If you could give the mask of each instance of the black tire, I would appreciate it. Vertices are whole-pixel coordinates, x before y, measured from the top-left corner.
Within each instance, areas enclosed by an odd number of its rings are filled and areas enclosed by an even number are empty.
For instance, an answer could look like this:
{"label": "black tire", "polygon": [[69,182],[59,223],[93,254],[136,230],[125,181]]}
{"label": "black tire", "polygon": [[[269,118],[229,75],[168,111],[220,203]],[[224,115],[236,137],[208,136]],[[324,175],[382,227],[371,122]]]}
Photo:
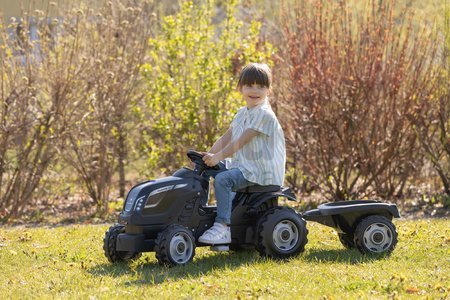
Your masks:
{"label": "black tire", "polygon": [[355,244],[359,251],[364,254],[376,254],[389,253],[393,251],[398,241],[398,236],[395,225],[386,217],[379,215],[372,215],[361,220],[358,224],[355,231]]}
{"label": "black tire", "polygon": [[141,252],[121,251],[116,251],[117,236],[121,233],[125,233],[125,226],[120,224],[115,224],[108,229],[105,233],[103,249],[104,249],[104,253],[108,260],[113,263],[120,262],[126,262],[138,259],[141,255]]}
{"label": "black tire", "polygon": [[236,244],[229,244],[229,248],[231,251],[238,252],[245,251],[246,249],[241,246],[242,245]]}
{"label": "black tire", "polygon": [[354,235],[353,234],[345,233],[338,233],[338,236],[341,243],[345,248],[350,249],[355,248],[354,237]]}
{"label": "black tire", "polygon": [[161,265],[170,266],[174,266],[183,265],[192,260],[195,254],[195,239],[191,231],[179,224],[172,224],[163,231],[158,234],[155,246],[156,258]]}
{"label": "black tire", "polygon": [[261,256],[280,259],[288,258],[296,255],[304,251],[307,240],[308,231],[306,227],[306,221],[297,213],[293,209],[286,207],[279,207],[268,210],[259,220],[257,230],[256,248]]}

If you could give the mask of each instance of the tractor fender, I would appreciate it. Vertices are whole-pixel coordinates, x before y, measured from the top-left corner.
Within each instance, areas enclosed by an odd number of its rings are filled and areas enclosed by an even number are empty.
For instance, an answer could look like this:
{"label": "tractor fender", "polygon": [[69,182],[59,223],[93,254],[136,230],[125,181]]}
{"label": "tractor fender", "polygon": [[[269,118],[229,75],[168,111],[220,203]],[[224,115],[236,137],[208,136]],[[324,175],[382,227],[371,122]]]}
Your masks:
{"label": "tractor fender", "polygon": [[257,200],[252,202],[250,206],[252,208],[256,208],[258,207],[267,201],[274,198],[282,197],[286,198],[291,201],[297,201],[297,200],[294,193],[292,192],[290,188],[282,188],[280,191],[268,193],[264,193],[263,195],[259,196]]}

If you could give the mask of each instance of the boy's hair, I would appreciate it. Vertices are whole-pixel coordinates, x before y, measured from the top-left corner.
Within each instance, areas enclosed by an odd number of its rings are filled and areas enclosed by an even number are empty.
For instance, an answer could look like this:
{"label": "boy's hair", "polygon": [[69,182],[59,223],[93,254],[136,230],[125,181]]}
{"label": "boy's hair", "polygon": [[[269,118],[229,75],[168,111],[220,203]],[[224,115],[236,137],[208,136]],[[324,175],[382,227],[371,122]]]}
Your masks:
{"label": "boy's hair", "polygon": [[267,64],[255,63],[250,63],[245,66],[241,71],[237,87],[241,88],[245,85],[250,85],[257,84],[262,85],[270,89],[272,84],[272,72]]}

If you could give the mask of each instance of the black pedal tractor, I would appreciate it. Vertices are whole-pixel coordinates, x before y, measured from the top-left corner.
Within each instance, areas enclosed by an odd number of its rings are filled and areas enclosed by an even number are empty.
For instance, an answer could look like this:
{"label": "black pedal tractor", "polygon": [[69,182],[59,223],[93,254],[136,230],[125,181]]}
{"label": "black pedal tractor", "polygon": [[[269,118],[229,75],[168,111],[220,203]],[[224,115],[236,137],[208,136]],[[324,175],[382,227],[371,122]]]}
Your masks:
{"label": "black pedal tractor", "polygon": [[[202,174],[209,168],[202,160],[203,154],[190,150],[187,155],[195,165],[194,169],[184,168],[178,170],[171,176],[141,183],[133,187],[128,194],[122,211],[119,216],[119,223],[111,227],[105,234],[104,243],[105,254],[110,262],[128,261],[139,257],[142,252],[154,251],[159,263],[172,266],[185,264],[193,259],[196,247],[209,245],[198,243],[198,238],[213,225],[216,215],[217,207],[208,205],[210,179]],[[262,256],[278,258],[287,258],[304,251],[307,240],[306,222],[299,213],[290,208],[279,206],[277,198],[284,197],[290,200],[297,200],[290,189],[277,186],[262,186],[256,185],[237,191],[233,202],[231,220],[231,231],[232,241],[230,245],[213,245],[217,250],[256,248]]]}

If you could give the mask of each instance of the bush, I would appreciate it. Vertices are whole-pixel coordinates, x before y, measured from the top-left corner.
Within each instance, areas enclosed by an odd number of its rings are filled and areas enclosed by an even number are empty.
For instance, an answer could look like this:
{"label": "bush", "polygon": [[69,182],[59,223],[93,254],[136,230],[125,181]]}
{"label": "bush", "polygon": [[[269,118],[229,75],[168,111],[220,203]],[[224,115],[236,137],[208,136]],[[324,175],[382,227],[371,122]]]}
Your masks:
{"label": "bush", "polygon": [[61,154],[63,161],[72,167],[94,202],[99,213],[104,214],[107,210],[112,177],[118,165],[121,179],[122,195],[124,191],[124,166],[127,156],[128,132],[133,128],[130,109],[141,96],[139,68],[146,53],[147,41],[155,19],[152,14],[154,9],[150,1],[141,1],[139,6],[133,5],[133,1],[109,1],[95,11],[80,4],[78,8],[68,9],[51,4],[46,12],[39,10],[22,12],[22,18],[9,26],[12,33],[17,32],[16,36],[8,37],[8,33],[2,24],[0,46],[0,85],[3,102],[1,107],[0,178],[0,211],[4,219],[19,216],[27,205],[31,203],[36,189],[50,164],[57,164],[57,153]]}
{"label": "bush", "polygon": [[443,191],[447,196],[440,197],[445,206],[449,206],[450,190],[450,84],[450,7],[446,7],[444,11],[445,16],[443,26],[438,27],[438,32],[440,35],[441,55],[438,56],[438,70],[436,80],[438,84],[434,93],[428,97],[424,97],[416,98],[414,109],[410,116],[411,121],[417,134],[422,150],[432,165],[441,180],[443,187]]}
{"label": "bush", "polygon": [[[33,195],[48,167],[53,161],[58,149],[58,141],[67,128],[66,117],[70,103],[77,101],[76,95],[72,91],[77,82],[73,76],[81,71],[79,61],[74,55],[78,48],[75,35],[68,31],[65,39],[58,42],[54,39],[54,25],[59,20],[50,18],[41,11],[37,11],[33,14],[24,13],[22,18],[16,20],[9,25],[12,33],[17,33],[11,40],[8,30],[0,24],[0,90],[2,102],[0,110],[0,134],[0,218],[6,220],[12,217],[18,217],[31,202]],[[31,24],[37,29],[38,40],[29,40]]]}
{"label": "bush", "polygon": [[127,157],[128,135],[132,133],[134,120],[131,110],[142,96],[141,79],[139,73],[140,64],[144,59],[147,47],[147,42],[154,19],[151,14],[152,10],[146,5],[150,2],[144,1],[137,5],[130,2],[117,1],[113,3],[107,3],[96,12],[88,9],[79,9],[78,16],[79,23],[77,27],[79,49],[76,55],[81,61],[83,70],[79,75],[80,82],[74,90],[79,100],[77,105],[70,117],[71,130],[66,131],[66,136],[64,148],[64,160],[73,167],[87,190],[89,195],[96,205],[99,214],[103,214],[107,212],[113,176],[118,166],[120,178],[120,193],[123,198],[125,191],[125,164]]}
{"label": "bush", "polygon": [[270,63],[271,46],[265,42],[258,46],[260,23],[252,21],[249,28],[243,28],[243,24],[234,17],[236,6],[235,0],[224,4],[225,16],[214,15],[214,1],[206,1],[201,5],[195,5],[191,2],[184,3],[178,15],[164,17],[160,34],[150,40],[149,60],[141,69],[147,80],[147,95],[144,107],[140,110],[142,134],[142,152],[148,154],[148,173],[152,175],[155,169],[165,170],[181,166],[187,149],[207,150],[220,135],[224,133],[237,109],[244,104],[235,90],[237,73],[241,66],[250,61],[265,61]]}
{"label": "bush", "polygon": [[420,160],[416,137],[407,118],[414,110],[414,104],[417,99],[427,99],[431,96],[434,84],[434,73],[430,60],[436,53],[434,36],[425,31],[414,32],[410,17],[402,16],[396,19],[393,13],[393,1],[372,1],[364,15],[353,13],[345,0],[337,3],[306,1],[298,1],[297,9],[284,8],[283,28],[286,50],[280,63],[288,64],[291,81],[286,86],[290,93],[282,103],[291,116],[284,119],[288,148],[288,164],[294,171],[321,188],[331,197],[337,200],[377,195],[386,198],[396,195],[401,196],[405,184]]}

